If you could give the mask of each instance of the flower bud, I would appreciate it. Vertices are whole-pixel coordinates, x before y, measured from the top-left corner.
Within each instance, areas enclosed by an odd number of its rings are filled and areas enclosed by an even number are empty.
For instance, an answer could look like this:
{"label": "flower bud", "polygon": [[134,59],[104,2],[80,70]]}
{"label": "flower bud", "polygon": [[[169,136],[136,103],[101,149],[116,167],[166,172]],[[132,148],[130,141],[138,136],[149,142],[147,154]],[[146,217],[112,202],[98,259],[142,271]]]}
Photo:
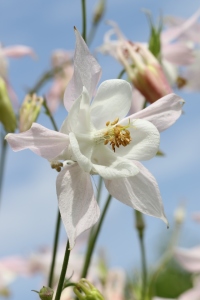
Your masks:
{"label": "flower bud", "polygon": [[40,290],[39,292],[34,290],[31,290],[39,294],[39,296],[41,300],[52,300],[54,292],[54,290],[49,287],[47,287],[43,286]]}
{"label": "flower bud", "polygon": [[152,103],[156,101],[160,98],[172,92],[170,85],[169,85],[162,69],[158,61],[148,49],[144,45],[138,44],[132,44],[129,42],[125,42],[123,50],[122,48],[118,48],[118,56],[121,62],[125,66],[126,71],[134,85],[149,102]]}
{"label": "flower bud", "polygon": [[6,131],[9,132],[14,132],[16,128],[16,117],[9,97],[7,91],[6,85],[4,80],[0,77],[0,121],[3,125]]}
{"label": "flower bud", "polygon": [[105,0],[99,0],[99,1],[96,6],[94,12],[93,19],[93,23],[94,25],[98,24],[102,17],[103,17],[105,10]]}
{"label": "flower bud", "polygon": [[183,202],[182,204],[178,205],[180,206],[175,210],[174,215],[175,222],[178,224],[182,224],[184,222],[186,214],[185,206]]}
{"label": "flower bud", "polygon": [[42,97],[37,97],[36,93],[32,95],[26,95],[26,96],[20,109],[19,118],[19,128],[20,132],[23,132],[31,128],[32,123],[36,121],[41,109],[43,102],[44,101]]}
{"label": "flower bud", "polygon": [[76,285],[73,290],[79,300],[104,300],[104,298],[102,294],[88,281],[86,279],[82,278]]}

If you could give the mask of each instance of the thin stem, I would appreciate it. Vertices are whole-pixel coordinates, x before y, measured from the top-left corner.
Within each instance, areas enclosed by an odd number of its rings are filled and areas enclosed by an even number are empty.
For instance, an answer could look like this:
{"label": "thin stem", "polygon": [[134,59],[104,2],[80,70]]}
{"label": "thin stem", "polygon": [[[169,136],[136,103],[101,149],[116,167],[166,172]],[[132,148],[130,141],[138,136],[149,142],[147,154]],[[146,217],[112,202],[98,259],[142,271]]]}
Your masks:
{"label": "thin stem", "polygon": [[91,238],[89,241],[87,250],[85,260],[84,266],[82,271],[81,278],[86,278],[88,270],[92,256],[95,246],[98,236],[100,232],[101,228],[102,225],[107,211],[110,203],[111,201],[112,196],[110,195],[109,195],[106,201],[101,217],[96,228],[96,230],[92,236],[91,234]]}
{"label": "thin stem", "polygon": [[63,263],[61,272],[59,280],[57,289],[56,293],[55,300],[60,300],[60,298],[63,288],[63,286],[66,274],[68,264],[70,253],[69,245],[69,241],[68,240],[66,247]]}
{"label": "thin stem", "polygon": [[[59,233],[60,231],[61,219],[59,210],[58,210],[56,223],[56,227],[54,239],[53,249],[51,265],[50,270],[48,281],[48,286],[51,287],[53,286],[53,279],[55,264],[56,257],[58,245]],[[44,97],[44,100],[43,105],[45,109],[45,113],[48,115],[50,119],[54,129],[57,131],[58,131],[58,128],[52,115],[47,105],[46,99]]]}
{"label": "thin stem", "polygon": [[[37,90],[40,90],[45,83],[52,78],[57,74],[63,70],[63,65],[61,66],[59,66],[52,69],[44,73],[36,83],[33,88],[28,91],[29,94],[33,94],[37,92],[39,91]],[[71,63],[71,61],[70,61],[65,64]]]}
{"label": "thin stem", "polygon": [[98,185],[97,196],[97,200],[96,198],[97,202],[98,203],[99,203],[101,195],[102,188],[103,182],[103,180],[101,176],[100,175]]}
{"label": "thin stem", "polygon": [[43,105],[45,109],[45,113],[49,116],[50,119],[54,129],[57,131],[58,131],[58,128],[52,115],[47,105],[46,99],[44,97],[44,100]]}
{"label": "thin stem", "polygon": [[97,25],[95,24],[93,24],[90,30],[87,40],[88,42],[87,41],[88,46],[90,46],[93,40],[97,29]]}
{"label": "thin stem", "polygon": [[169,246],[168,248],[162,257],[157,267],[153,273],[150,279],[149,288],[148,295],[149,293],[149,299],[152,299],[154,294],[154,289],[157,278],[160,273],[164,268],[173,256],[173,250],[178,240],[179,235],[180,233],[181,225],[180,223],[176,223],[175,226],[175,228],[172,235],[170,240],[168,244]]}
{"label": "thin stem", "polygon": [[58,246],[58,242],[60,229],[61,219],[59,209],[57,215],[56,227],[54,239],[54,243],[53,250],[52,258],[50,270],[48,282],[48,287],[53,287],[53,278],[55,263],[56,255]]}
{"label": "thin stem", "polygon": [[2,143],[1,148],[0,166],[0,202],[1,200],[2,190],[3,182],[3,178],[5,166],[6,155],[7,149],[7,142],[4,138],[3,133],[2,136],[2,140],[1,138]]}
{"label": "thin stem", "polygon": [[125,72],[125,69],[122,69],[119,74],[117,78],[117,79],[121,79]]}
{"label": "thin stem", "polygon": [[139,241],[140,245],[141,254],[142,272],[142,285],[141,300],[143,300],[146,298],[147,284],[147,271],[146,258],[144,240],[144,235],[145,225],[142,213],[136,210],[135,209],[136,224],[136,228],[138,232]]}
{"label": "thin stem", "polygon": [[82,29],[83,27],[82,32],[82,36],[86,43],[87,43],[86,32],[86,7],[85,0],[81,0],[82,6]]}

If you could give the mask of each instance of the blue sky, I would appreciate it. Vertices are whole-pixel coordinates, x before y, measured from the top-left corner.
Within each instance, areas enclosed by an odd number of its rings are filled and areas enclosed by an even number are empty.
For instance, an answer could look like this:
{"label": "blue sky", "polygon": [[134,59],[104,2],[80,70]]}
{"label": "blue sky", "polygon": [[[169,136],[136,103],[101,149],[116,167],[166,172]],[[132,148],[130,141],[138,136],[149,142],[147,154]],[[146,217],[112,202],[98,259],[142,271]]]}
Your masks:
{"label": "blue sky", "polygon": [[[51,246],[53,238],[57,207],[55,184],[57,174],[50,169],[48,162],[28,151],[13,153],[10,149],[7,156],[4,185],[0,214],[0,256],[19,254],[27,255],[43,245]],[[1,9],[0,14],[0,41],[5,45],[23,44],[33,47],[38,57],[36,61],[26,57],[20,60],[10,60],[9,73],[11,82],[21,102],[27,88],[32,87],[40,75],[50,67],[50,57],[52,50],[60,49],[74,50],[75,40],[73,29],[74,24],[81,32],[81,8],[80,1],[48,0],[39,1],[11,0],[0,0]],[[158,157],[144,164],[154,175],[158,181],[166,213],[171,224],[173,224],[173,211],[181,201],[186,201],[187,215],[180,244],[184,246],[199,244],[198,227],[191,219],[191,213],[200,209],[199,201],[200,197],[199,175],[200,165],[199,153],[200,143],[199,135],[200,121],[199,115],[200,107],[200,97],[198,93],[193,94],[189,93],[179,92],[177,93],[185,99],[184,114],[176,124],[161,135],[161,148],[167,156],[163,158]],[[107,6],[107,11],[104,18],[116,21],[124,33],[129,39],[139,41],[147,41],[149,34],[149,30],[145,15],[140,8],[146,8],[152,11],[155,21],[162,11],[162,15],[171,14],[184,17],[192,15],[198,9],[198,1],[177,0],[173,1],[141,0],[133,1],[109,0]],[[129,270],[139,265],[139,249],[136,232],[133,228],[133,210],[117,201],[113,200],[98,242],[98,248],[105,247],[111,266],[121,266]],[[145,217],[147,225],[146,240],[147,254],[150,264],[154,259],[158,242],[162,238],[168,238],[170,232],[162,221],[149,217]],[[97,54],[98,59],[103,71],[101,81],[117,77],[121,67],[114,59]],[[39,281],[32,286],[30,282],[26,289],[18,288],[13,295],[13,299],[19,299],[24,296],[34,299],[35,295],[30,292],[31,288],[35,289],[39,288]],[[103,21],[98,29],[97,34],[92,44],[91,52],[102,43],[104,34],[109,28]],[[87,0],[88,28],[90,28],[91,14],[93,10],[94,1]],[[61,108],[55,116],[58,125],[60,126],[66,114]],[[51,124],[45,115],[41,115],[38,122],[50,128]],[[65,241],[66,237],[64,230],[62,230],[61,241]],[[19,281],[20,288],[25,281]]]}

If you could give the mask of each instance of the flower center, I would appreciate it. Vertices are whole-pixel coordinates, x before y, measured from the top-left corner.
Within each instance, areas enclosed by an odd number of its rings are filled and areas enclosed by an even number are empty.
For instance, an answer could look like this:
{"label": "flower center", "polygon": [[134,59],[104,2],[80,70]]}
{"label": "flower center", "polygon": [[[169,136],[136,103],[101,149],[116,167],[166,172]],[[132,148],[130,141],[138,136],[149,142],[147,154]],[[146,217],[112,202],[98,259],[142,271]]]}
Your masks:
{"label": "flower center", "polygon": [[107,145],[109,142],[112,147],[112,149],[115,153],[115,147],[124,146],[124,147],[131,143],[131,138],[129,130],[126,129],[130,127],[130,119],[128,124],[124,126],[117,124],[119,120],[119,118],[117,118],[112,122],[109,121],[105,123],[108,129],[104,134],[103,139],[104,137],[104,145]]}

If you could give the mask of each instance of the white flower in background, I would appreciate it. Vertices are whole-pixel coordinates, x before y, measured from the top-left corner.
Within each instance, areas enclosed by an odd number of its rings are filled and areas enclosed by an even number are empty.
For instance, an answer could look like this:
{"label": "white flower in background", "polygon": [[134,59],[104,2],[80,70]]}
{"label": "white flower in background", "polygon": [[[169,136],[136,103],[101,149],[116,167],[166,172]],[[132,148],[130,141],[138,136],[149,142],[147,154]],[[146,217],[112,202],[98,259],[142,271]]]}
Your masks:
{"label": "white flower in background", "polygon": [[[71,249],[74,245],[76,237],[96,223],[100,213],[98,205],[95,199],[90,175],[97,174],[103,177],[106,187],[111,195],[122,202],[144,213],[160,218],[167,223],[158,187],[154,177],[137,161],[150,159],[156,154],[159,144],[159,132],[152,123],[155,123],[159,130],[163,130],[172,125],[181,114],[182,99],[173,94],[166,96],[143,111],[125,118],[129,111],[132,99],[132,91],[129,83],[123,80],[109,80],[102,83],[97,91],[95,98],[91,101],[101,74],[101,68],[90,52],[80,34],[75,29],[76,37],[76,48],[74,60],[74,74],[65,91],[64,104],[69,113],[59,132],[52,131],[38,124],[33,124],[29,131],[18,134],[9,134],[5,137],[15,152],[28,148],[37,154],[49,160],[53,168],[60,172],[57,178],[56,186],[59,206],[63,222],[69,238]],[[151,123],[143,119],[148,117]]]}

